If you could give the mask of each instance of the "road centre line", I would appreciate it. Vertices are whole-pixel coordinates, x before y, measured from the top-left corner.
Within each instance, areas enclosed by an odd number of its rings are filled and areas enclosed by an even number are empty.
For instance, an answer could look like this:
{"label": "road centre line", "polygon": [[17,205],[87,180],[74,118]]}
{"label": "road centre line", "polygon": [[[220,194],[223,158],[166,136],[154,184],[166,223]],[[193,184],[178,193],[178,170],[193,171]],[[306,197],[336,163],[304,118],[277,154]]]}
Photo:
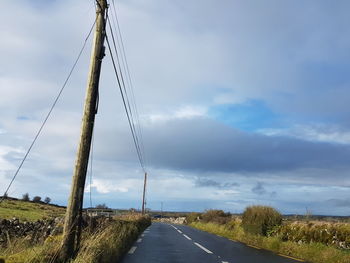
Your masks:
{"label": "road centre line", "polygon": [[133,254],[137,248],[138,247],[134,246],[129,250],[128,254]]}
{"label": "road centre line", "polygon": [[137,243],[140,243],[142,240],[142,238],[139,238],[137,241]]}
{"label": "road centre line", "polygon": [[189,240],[192,240],[190,237],[185,234],[182,235]]}
{"label": "road centre line", "polygon": [[198,243],[194,242],[195,246],[196,245],[203,250],[209,254],[213,254],[213,252],[212,252]]}
{"label": "road centre line", "polygon": [[178,230],[176,230],[180,233],[182,233],[182,231]]}
{"label": "road centre line", "polygon": [[141,234],[141,237],[144,237],[145,235],[146,234]]}

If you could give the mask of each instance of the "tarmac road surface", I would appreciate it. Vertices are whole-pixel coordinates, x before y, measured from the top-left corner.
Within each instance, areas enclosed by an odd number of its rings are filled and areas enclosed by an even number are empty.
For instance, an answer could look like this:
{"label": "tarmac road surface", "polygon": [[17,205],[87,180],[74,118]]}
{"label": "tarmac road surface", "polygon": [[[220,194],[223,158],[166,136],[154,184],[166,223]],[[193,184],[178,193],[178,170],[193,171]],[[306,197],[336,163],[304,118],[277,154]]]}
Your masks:
{"label": "tarmac road surface", "polygon": [[122,260],[122,263],[190,263],[198,262],[203,263],[295,263],[301,261],[272,253],[268,251],[253,247],[205,232],[183,225],[178,225],[163,223],[153,223],[150,227],[145,230]]}

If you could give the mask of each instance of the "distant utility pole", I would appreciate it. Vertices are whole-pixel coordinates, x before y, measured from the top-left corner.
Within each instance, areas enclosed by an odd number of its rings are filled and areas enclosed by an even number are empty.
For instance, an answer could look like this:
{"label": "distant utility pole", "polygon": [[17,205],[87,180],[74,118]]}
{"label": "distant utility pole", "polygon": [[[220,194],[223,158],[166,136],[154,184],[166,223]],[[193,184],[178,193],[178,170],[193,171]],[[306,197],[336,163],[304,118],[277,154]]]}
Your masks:
{"label": "distant utility pole", "polygon": [[146,214],[145,213],[145,207],[146,203],[145,198],[146,189],[147,179],[147,173],[145,173],[144,180],[143,196],[142,201],[142,215]]}
{"label": "distant utility pole", "polygon": [[78,147],[75,167],[70,196],[66,212],[63,236],[62,245],[60,253],[60,259],[65,262],[74,256],[76,249],[76,244],[79,244],[80,234],[80,228],[78,227],[81,215],[80,211],[82,210],[85,181],[88,163],[95,116],[97,110],[98,96],[98,90],[102,60],[104,56],[104,48],[106,17],[107,4],[106,0],[97,0],[96,11],[96,25],[91,56],[86,95],[85,99],[84,112],[82,122],[80,142]]}

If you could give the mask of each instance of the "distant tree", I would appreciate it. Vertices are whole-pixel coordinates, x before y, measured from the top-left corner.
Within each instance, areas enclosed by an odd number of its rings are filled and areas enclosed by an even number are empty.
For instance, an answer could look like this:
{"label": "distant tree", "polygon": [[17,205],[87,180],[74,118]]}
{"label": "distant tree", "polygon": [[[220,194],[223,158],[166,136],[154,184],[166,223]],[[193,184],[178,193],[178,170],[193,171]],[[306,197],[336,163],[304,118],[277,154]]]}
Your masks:
{"label": "distant tree", "polygon": [[100,204],[96,205],[96,208],[102,209],[106,209],[109,207],[104,203],[102,204]]}
{"label": "distant tree", "polygon": [[22,195],[22,200],[25,201],[29,201],[30,200],[29,195],[30,194],[26,193]]}
{"label": "distant tree", "polygon": [[48,204],[51,202],[51,198],[47,197],[44,199],[44,201],[47,205]]}
{"label": "distant tree", "polygon": [[41,202],[41,197],[39,196],[34,196],[32,200],[34,202]]}

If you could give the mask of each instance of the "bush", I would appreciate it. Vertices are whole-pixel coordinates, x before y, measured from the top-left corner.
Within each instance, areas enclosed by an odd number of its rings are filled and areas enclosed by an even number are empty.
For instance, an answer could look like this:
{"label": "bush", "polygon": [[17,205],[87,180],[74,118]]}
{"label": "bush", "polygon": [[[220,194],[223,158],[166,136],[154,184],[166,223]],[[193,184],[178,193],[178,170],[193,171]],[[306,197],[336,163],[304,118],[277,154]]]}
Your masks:
{"label": "bush", "polygon": [[231,219],[231,215],[230,213],[226,213],[222,210],[207,210],[201,217],[203,222],[210,222],[220,224],[224,224],[228,223]]}
{"label": "bush", "polygon": [[22,195],[22,200],[25,201],[29,201],[30,200],[29,195],[30,194],[26,193]]}
{"label": "bush", "polygon": [[51,202],[51,198],[47,197],[44,199],[44,201],[47,205],[48,204]]}
{"label": "bush", "polygon": [[191,212],[193,213],[191,213],[186,216],[186,220],[187,224],[190,224],[199,220],[197,219],[200,219],[201,213]]}
{"label": "bush", "polygon": [[38,202],[36,203],[41,202],[41,197],[39,196],[34,196],[32,200],[34,202]]}
{"label": "bush", "polygon": [[278,211],[271,207],[265,206],[251,206],[247,207],[242,216],[242,224],[244,231],[248,233],[267,236],[269,232],[273,230],[276,226],[280,226],[282,223],[282,215]]}

